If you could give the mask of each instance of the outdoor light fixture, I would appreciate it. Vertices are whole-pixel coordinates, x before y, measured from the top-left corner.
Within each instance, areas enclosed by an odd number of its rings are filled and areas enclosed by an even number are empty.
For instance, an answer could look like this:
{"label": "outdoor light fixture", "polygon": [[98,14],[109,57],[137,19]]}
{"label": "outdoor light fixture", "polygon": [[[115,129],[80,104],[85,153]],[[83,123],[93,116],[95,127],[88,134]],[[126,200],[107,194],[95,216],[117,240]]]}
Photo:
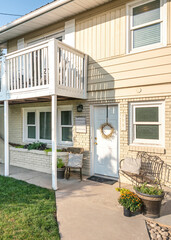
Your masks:
{"label": "outdoor light fixture", "polygon": [[83,110],[83,105],[81,104],[77,106],[77,112],[82,112]]}

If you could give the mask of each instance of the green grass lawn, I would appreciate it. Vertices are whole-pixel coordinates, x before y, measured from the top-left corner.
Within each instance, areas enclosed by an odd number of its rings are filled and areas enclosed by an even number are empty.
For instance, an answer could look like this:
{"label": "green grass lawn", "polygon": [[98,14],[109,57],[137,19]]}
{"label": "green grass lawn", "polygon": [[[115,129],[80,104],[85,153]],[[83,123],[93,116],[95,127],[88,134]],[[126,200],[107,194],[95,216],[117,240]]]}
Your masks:
{"label": "green grass lawn", "polygon": [[58,230],[58,226],[55,218],[56,214],[55,197],[55,193],[51,190],[45,189],[17,180],[0,176],[0,240],[38,240],[58,240],[60,239]]}

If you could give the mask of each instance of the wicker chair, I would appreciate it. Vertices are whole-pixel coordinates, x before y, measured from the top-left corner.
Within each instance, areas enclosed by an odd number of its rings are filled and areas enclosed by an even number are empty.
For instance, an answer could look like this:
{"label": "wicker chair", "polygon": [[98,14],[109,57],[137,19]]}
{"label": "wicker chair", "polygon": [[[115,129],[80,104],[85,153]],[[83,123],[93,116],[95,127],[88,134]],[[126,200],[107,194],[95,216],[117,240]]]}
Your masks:
{"label": "wicker chair", "polygon": [[82,175],[83,159],[83,155],[84,149],[82,148],[67,148],[67,152],[69,152],[69,156],[68,163],[66,166],[66,170],[65,174],[67,181],[70,177],[71,170],[74,170],[79,169],[80,171],[80,178],[82,182]]}

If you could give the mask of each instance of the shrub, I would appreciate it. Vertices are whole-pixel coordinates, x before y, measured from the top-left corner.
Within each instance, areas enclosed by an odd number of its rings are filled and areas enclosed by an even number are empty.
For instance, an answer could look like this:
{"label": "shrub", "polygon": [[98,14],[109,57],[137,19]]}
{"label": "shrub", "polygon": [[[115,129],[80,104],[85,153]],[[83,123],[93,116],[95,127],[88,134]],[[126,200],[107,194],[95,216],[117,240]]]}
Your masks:
{"label": "shrub", "polygon": [[24,148],[30,150],[45,150],[47,148],[47,144],[46,143],[38,142],[34,142],[29,144],[24,145]]}
{"label": "shrub", "polygon": [[153,186],[147,186],[147,183],[145,183],[139,186],[134,186],[134,189],[139,192],[142,193],[150,195],[161,195],[163,194],[163,190],[158,187],[158,185],[156,186],[151,187]]}
{"label": "shrub", "polygon": [[57,161],[57,168],[64,168],[65,166],[65,165],[62,159],[58,158]]}
{"label": "shrub", "polygon": [[128,209],[132,212],[136,212],[136,211],[141,209],[142,205],[142,202],[140,198],[134,193],[127,189],[117,188],[119,189],[115,189],[121,193],[121,194],[118,200],[118,201],[121,205],[127,209]]}

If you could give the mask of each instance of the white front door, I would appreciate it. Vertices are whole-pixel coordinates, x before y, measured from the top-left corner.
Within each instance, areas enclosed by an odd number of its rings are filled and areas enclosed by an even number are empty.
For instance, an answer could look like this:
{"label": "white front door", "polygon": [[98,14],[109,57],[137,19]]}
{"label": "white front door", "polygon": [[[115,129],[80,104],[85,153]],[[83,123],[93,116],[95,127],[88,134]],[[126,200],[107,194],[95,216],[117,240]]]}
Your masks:
{"label": "white front door", "polygon": [[[118,106],[106,106],[102,106],[98,107],[95,107],[94,110],[94,142],[93,140],[94,146],[94,173],[106,176],[114,177],[118,177]],[[108,117],[108,123],[110,123],[114,129],[114,132],[111,138],[107,139],[106,139],[102,136],[100,128],[102,124],[106,123],[107,119]],[[110,133],[110,129],[105,129],[105,134],[106,134]]]}

